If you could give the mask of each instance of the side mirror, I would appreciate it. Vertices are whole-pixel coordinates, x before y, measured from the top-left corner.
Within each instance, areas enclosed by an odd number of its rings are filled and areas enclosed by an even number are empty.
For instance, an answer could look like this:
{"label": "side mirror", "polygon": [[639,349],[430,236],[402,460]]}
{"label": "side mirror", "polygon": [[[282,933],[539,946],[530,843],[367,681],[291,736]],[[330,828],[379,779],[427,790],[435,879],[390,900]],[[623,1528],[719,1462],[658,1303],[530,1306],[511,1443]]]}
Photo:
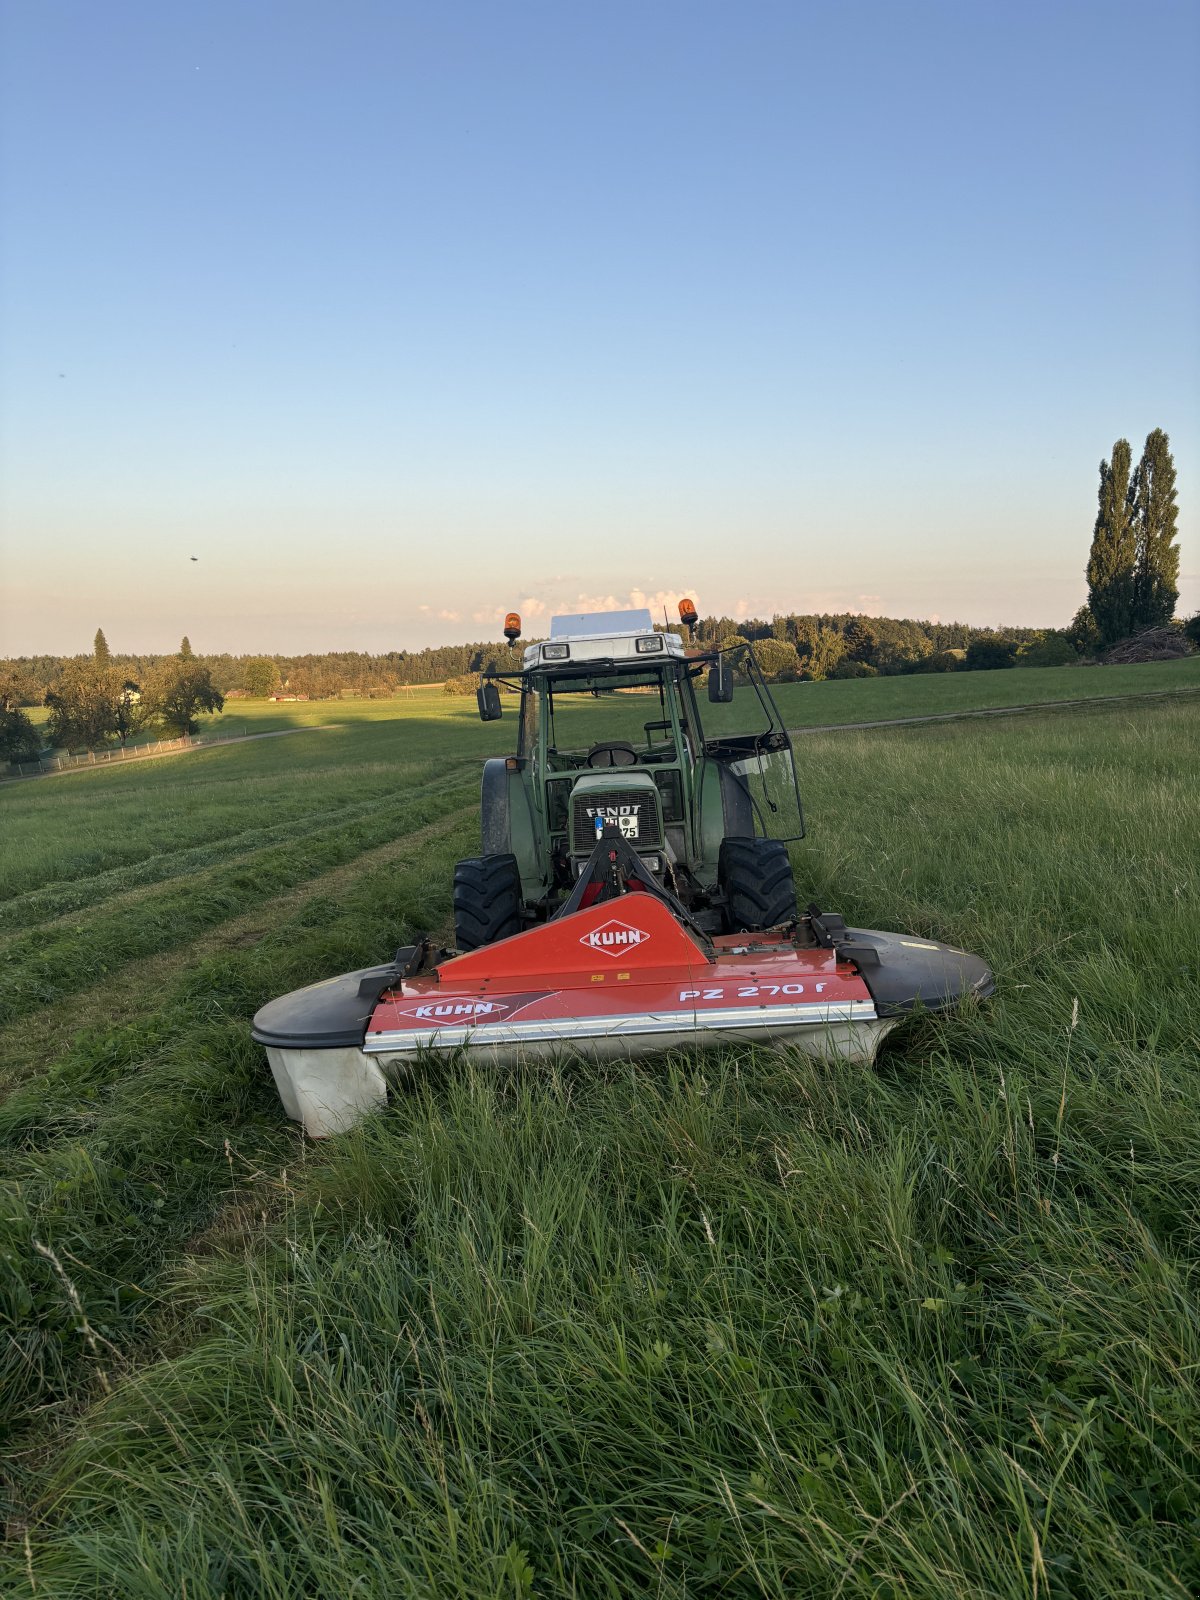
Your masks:
{"label": "side mirror", "polygon": [[486,722],[501,719],[502,711],[499,690],[494,682],[483,681],[476,692],[480,719]]}
{"label": "side mirror", "polygon": [[723,653],[711,667],[709,672],[707,690],[709,702],[728,703],[734,699],[734,685],[731,664],[727,656]]}

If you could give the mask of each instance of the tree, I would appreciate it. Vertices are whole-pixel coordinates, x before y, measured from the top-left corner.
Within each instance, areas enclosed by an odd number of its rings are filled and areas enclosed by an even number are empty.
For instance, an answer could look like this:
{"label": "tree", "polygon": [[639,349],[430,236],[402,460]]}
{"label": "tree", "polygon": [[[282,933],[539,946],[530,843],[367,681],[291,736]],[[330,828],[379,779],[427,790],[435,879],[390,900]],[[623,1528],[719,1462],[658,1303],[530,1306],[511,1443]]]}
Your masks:
{"label": "tree", "polygon": [[165,659],[154,668],[147,682],[143,700],[146,714],[159,720],[166,730],[181,735],[194,733],[199,726],[195,719],[199,712],[221,712],[225,697],[213,686],[209,669],[194,658],[185,637],[180,654]]}
{"label": "tree", "polygon": [[248,695],[258,698],[265,698],[276,692],[281,680],[279,667],[273,659],[259,656],[248,661],[243,669],[242,684]]}
{"label": "tree", "polygon": [[46,694],[45,703],[51,710],[46,729],[51,744],[71,750],[94,749],[104,746],[118,731],[118,712],[119,686],[111,668],[102,664],[94,657],[68,662],[54,685]]}
{"label": "tree", "polygon": [[28,686],[16,670],[10,667],[2,667],[0,671],[0,710],[9,711],[18,709],[21,705]]}
{"label": "tree", "polygon": [[1178,510],[1175,481],[1175,468],[1167,433],[1155,428],[1148,436],[1131,488],[1131,534],[1136,550],[1133,575],[1132,633],[1171,622],[1178,597],[1179,550],[1176,543]]}
{"label": "tree", "polygon": [[1078,655],[1092,655],[1100,648],[1101,642],[1099,629],[1087,603],[1081,606],[1064,632],[1065,636]]}
{"label": "tree", "polygon": [[1135,628],[1135,570],[1137,551],[1132,517],[1131,450],[1128,440],[1120,439],[1113,445],[1112,462],[1100,461],[1099,503],[1086,572],[1089,589],[1088,606],[1104,645],[1128,637]]}
{"label": "tree", "polygon": [[757,642],[754,647],[754,654],[765,679],[776,679],[785,674],[790,674],[794,680],[800,669],[800,662],[796,648],[793,644],[773,638],[768,638]]}
{"label": "tree", "polygon": [[796,647],[804,677],[814,680],[827,678],[847,651],[847,640],[839,628],[827,625],[821,618],[813,616],[796,617],[795,632]]}
{"label": "tree", "polygon": [[97,666],[106,667],[111,664],[111,653],[104,633],[102,628],[98,628],[94,637],[93,656]]}
{"label": "tree", "polygon": [[184,635],[181,641],[179,653],[180,658],[186,660],[190,660],[194,658],[194,654],[188,636]]}
{"label": "tree", "polygon": [[0,759],[15,762],[36,760],[40,754],[41,740],[29,717],[18,707],[0,703]]}
{"label": "tree", "polygon": [[115,710],[116,732],[123,749],[130,735],[140,727],[145,719],[145,711],[143,706],[140,685],[131,679],[124,679],[116,700]]}

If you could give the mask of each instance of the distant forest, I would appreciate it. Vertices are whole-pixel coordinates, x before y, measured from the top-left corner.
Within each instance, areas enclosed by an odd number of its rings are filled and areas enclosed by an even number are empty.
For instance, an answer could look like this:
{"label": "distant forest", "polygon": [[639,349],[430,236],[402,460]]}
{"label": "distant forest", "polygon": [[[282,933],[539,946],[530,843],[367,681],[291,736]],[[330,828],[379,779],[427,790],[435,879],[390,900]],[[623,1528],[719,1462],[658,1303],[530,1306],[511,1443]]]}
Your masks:
{"label": "distant forest", "polygon": [[[953,670],[966,666],[1053,665],[1072,660],[1089,642],[1059,630],[974,628],[965,624],[844,614],[780,615],[771,620],[712,617],[700,619],[696,642],[708,645],[732,638],[775,644],[761,652],[770,675],[780,680],[837,678]],[[385,697],[407,685],[437,684],[490,669],[511,671],[521,658],[498,642],[477,642],[375,654],[347,651],[286,655],[196,653],[196,661],[209,669],[213,686],[224,694],[265,697],[276,692],[323,699],[340,696]],[[89,659],[87,651],[76,657],[45,655],[5,659],[0,665],[22,704],[39,706],[69,661]],[[165,656],[122,653],[114,648],[111,663],[135,682],[142,683]]]}

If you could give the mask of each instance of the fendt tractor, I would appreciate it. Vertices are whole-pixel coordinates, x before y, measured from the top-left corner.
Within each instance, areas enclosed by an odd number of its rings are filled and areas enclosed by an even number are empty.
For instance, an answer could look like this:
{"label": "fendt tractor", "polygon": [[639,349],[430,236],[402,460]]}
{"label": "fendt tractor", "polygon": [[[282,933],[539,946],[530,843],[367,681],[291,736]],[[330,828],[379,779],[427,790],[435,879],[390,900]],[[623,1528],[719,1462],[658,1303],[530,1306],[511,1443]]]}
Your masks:
{"label": "fendt tractor", "polygon": [[[633,849],[647,873],[685,907],[696,926],[708,932],[756,931],[796,920],[796,895],[787,845],[804,834],[791,740],[750,645],[692,651],[675,631],[656,631],[648,609],[554,617],[548,640],[526,646],[520,672],[487,676],[478,689],[479,714],[486,722],[502,717],[502,690],[520,695],[515,755],[491,759],[484,764],[481,803],[482,855],[458,864],[454,880],[456,942],[460,951],[474,949],[550,918],[572,893],[607,824]],[[504,628],[511,645],[520,637],[521,619],[512,612]],[[689,601],[680,607],[689,632],[697,614]]]}
{"label": "fendt tractor", "polygon": [[[341,1131],[386,1101],[422,1061],[459,1054],[502,1068],[569,1052],[597,1060],[712,1044],[768,1044],[869,1063],[885,1035],[915,1006],[938,1011],[992,993],[993,977],[982,959],[928,939],[847,927],[841,917],[811,905],[799,916],[787,846],[804,832],[791,741],[750,646],[693,651],[674,631],[657,632],[647,611],[555,617],[547,640],[527,646],[519,672],[486,675],[479,688],[479,713],[488,722],[502,717],[504,693],[520,695],[516,753],[485,762],[482,789],[482,855],[459,863],[454,874],[455,952],[422,935],[383,964],[325,980],[271,1001],[255,1014],[253,1037],[265,1047],[283,1107],[315,1137]],[[521,618],[511,613],[504,629],[511,646],[521,637]],[[684,601],[680,618],[691,633],[696,608]]]}

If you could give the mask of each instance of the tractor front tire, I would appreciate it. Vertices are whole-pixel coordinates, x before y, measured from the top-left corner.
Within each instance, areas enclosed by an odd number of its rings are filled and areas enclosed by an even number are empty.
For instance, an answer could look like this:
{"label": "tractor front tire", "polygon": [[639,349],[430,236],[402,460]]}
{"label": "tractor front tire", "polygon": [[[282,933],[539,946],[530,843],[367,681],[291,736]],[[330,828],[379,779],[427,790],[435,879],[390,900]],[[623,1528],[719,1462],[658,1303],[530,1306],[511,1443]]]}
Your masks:
{"label": "tractor front tire", "polygon": [[794,921],[797,916],[796,893],[790,860],[784,843],[764,838],[728,837],[721,842],[718,866],[718,881],[727,899],[726,912],[729,932],[754,932]]}
{"label": "tractor front tire", "polygon": [[494,854],[459,862],[455,869],[453,887],[456,947],[462,954],[521,932],[521,882],[516,856],[510,854]]}

